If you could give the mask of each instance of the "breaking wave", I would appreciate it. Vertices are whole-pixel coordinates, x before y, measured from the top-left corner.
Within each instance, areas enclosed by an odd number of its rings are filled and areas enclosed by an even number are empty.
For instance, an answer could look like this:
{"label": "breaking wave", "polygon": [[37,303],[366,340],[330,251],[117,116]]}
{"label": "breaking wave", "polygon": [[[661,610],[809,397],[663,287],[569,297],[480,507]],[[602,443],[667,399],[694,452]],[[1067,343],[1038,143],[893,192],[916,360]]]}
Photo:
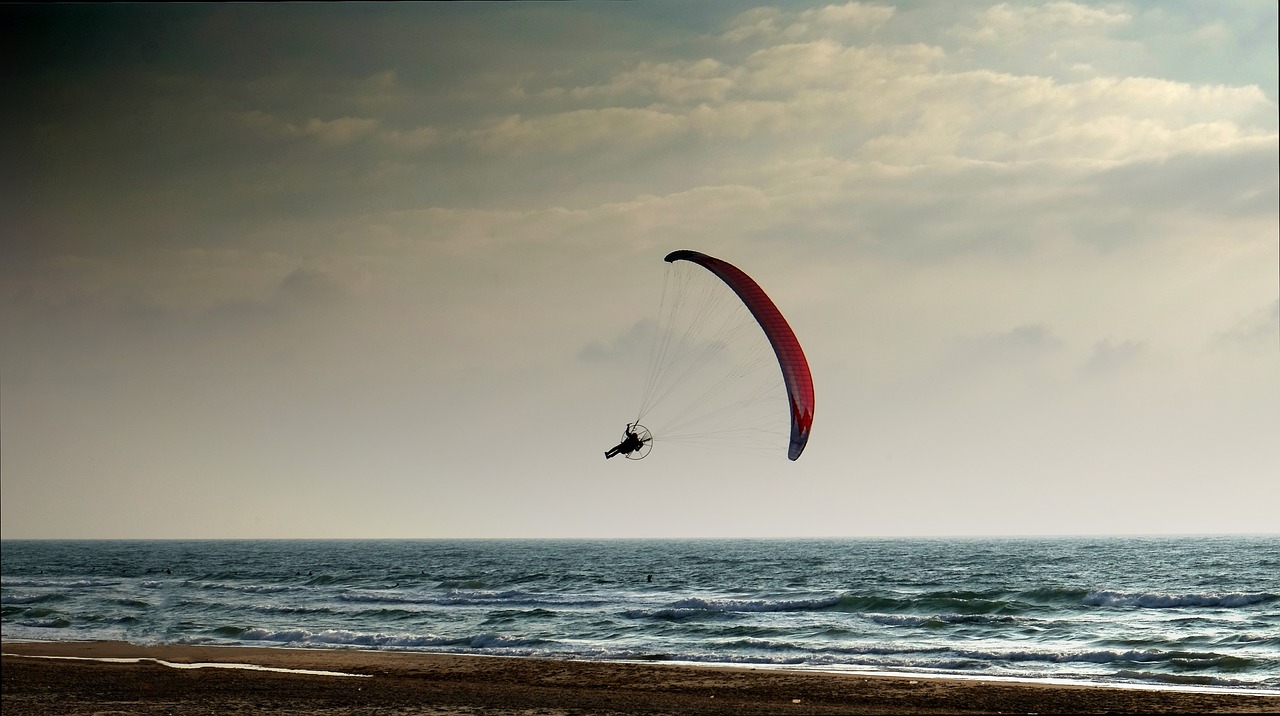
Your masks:
{"label": "breaking wave", "polygon": [[1161,608],[1202,607],[1238,608],[1273,602],[1280,599],[1280,595],[1267,592],[1239,593],[1199,593],[1181,594],[1113,591],[1105,590],[1088,592],[1082,599],[1082,603],[1089,606],[1112,607],[1135,607],[1157,609]]}

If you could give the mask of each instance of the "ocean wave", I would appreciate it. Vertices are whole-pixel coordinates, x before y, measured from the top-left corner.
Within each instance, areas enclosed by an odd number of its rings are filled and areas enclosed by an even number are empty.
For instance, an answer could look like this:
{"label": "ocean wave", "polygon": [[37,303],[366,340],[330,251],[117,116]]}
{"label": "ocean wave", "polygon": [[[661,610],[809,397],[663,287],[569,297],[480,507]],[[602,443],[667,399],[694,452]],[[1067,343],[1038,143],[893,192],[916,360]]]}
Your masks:
{"label": "ocean wave", "polygon": [[223,582],[204,582],[191,585],[204,590],[222,590],[252,594],[272,594],[305,591],[307,588],[294,585],[266,584],[235,584]]}
{"label": "ocean wave", "polygon": [[1018,599],[1034,603],[1050,605],[1059,604],[1076,604],[1088,594],[1089,590],[1081,588],[1059,587],[1041,587],[1019,592],[1015,595]]}
{"label": "ocean wave", "polygon": [[[788,599],[741,599],[693,597],[676,601],[659,608],[626,610],[625,615],[632,618],[684,619],[718,613],[833,611],[857,614],[887,625],[919,626],[934,623],[942,624],[983,623],[1012,623],[1031,610],[1033,606],[1001,592],[939,591],[903,596],[863,595],[848,593],[835,596]],[[1066,601],[1068,596],[1077,601],[1088,592],[1082,590],[1054,590],[1055,601]]]}
{"label": "ocean wave", "polygon": [[59,617],[45,619],[31,619],[19,620],[18,624],[22,626],[31,627],[41,629],[64,629],[71,626],[72,622],[67,619]]}
{"label": "ocean wave", "polygon": [[1190,607],[1245,607],[1279,600],[1280,595],[1269,592],[1218,592],[1194,593],[1130,592],[1062,587],[1044,587],[1014,592],[946,590],[899,596],[846,594],[837,605],[840,610],[875,613],[916,612],[950,612],[967,615],[994,614],[1018,614],[1042,607],[1075,605],[1117,607],[1133,606],[1147,608]]}
{"label": "ocean wave", "polygon": [[1259,683],[1237,679],[1195,674],[1179,674],[1132,670],[1121,670],[1116,672],[1115,677],[1121,679],[1132,681],[1159,684],[1245,688],[1259,686]]}
{"label": "ocean wave", "polygon": [[485,633],[471,637],[466,641],[466,645],[473,648],[504,648],[534,646],[545,643],[545,640],[533,638],[513,638],[491,633]]}
{"label": "ocean wave", "polygon": [[697,618],[713,614],[721,614],[725,612],[712,612],[707,610],[695,609],[657,608],[659,609],[625,609],[620,614],[624,617],[630,619],[651,619],[663,621],[678,621]]}
{"label": "ocean wave", "polygon": [[729,664],[751,664],[773,666],[849,667],[882,669],[887,668],[935,670],[948,663],[946,654],[937,649],[903,649],[887,646],[836,647],[821,649],[790,641],[760,640],[747,639],[706,645],[701,649],[677,649],[660,652],[618,648],[579,652],[581,658],[612,660],[623,659]]}
{"label": "ocean wave", "polygon": [[1085,606],[1108,607],[1170,608],[1185,607],[1214,607],[1235,608],[1267,603],[1280,599],[1280,595],[1268,592],[1200,593],[1178,594],[1151,592],[1127,592],[1104,590],[1089,591],[1081,600]]}
{"label": "ocean wave", "polygon": [[328,630],[313,632],[303,629],[270,630],[257,628],[250,628],[242,631],[237,637],[244,641],[269,642],[287,644],[341,645],[375,647],[428,647],[448,644],[450,640],[433,636],[418,636],[362,633],[346,630]]}
{"label": "ocean wave", "polygon": [[62,593],[49,593],[35,594],[25,593],[23,594],[11,594],[0,597],[0,605],[10,606],[9,605],[19,606],[61,601],[66,600],[68,596]]}
{"label": "ocean wave", "polygon": [[1248,668],[1253,665],[1252,661],[1241,657],[1210,652],[1181,651],[1153,649],[1111,650],[1107,649],[1087,650],[1054,650],[1050,649],[1006,650],[969,650],[957,649],[952,652],[961,657],[987,662],[1042,662],[1059,664],[1065,663],[1112,664],[1170,664],[1182,669],[1203,668],[1219,668],[1229,663],[1237,669]]}
{"label": "ocean wave", "polygon": [[85,589],[117,586],[121,584],[118,580],[72,579],[44,578],[17,578],[7,577],[0,581],[0,585],[6,588],[17,587],[32,587],[58,589]]}
{"label": "ocean wave", "polygon": [[863,618],[878,624],[889,626],[922,627],[936,626],[941,627],[960,624],[975,624],[979,625],[996,624],[1011,624],[1026,621],[1024,618],[1010,615],[976,614],[946,614],[922,615],[884,614],[871,613],[862,615]]}
{"label": "ocean wave", "polygon": [[566,595],[537,593],[520,590],[491,591],[485,590],[451,590],[441,593],[432,593],[393,591],[366,591],[350,590],[337,595],[333,598],[346,603],[379,605],[383,604],[437,607],[507,607],[511,608],[568,607],[593,607],[616,603],[616,601],[597,598],[587,595]]}
{"label": "ocean wave", "polygon": [[[718,643],[709,651],[718,661],[746,651],[750,660],[779,663],[799,658],[808,663],[834,665],[842,664],[967,670],[988,669],[1005,665],[1029,663],[1115,665],[1136,664],[1165,665],[1182,671],[1219,669],[1242,672],[1257,666],[1254,660],[1232,655],[1204,652],[1149,650],[1063,650],[1045,649],[1007,650],[961,649],[944,646],[919,647],[888,645],[834,645],[818,648],[802,641],[743,638]],[[692,655],[675,655],[679,659],[691,659]]]}
{"label": "ocean wave", "polygon": [[749,651],[755,659],[767,654],[785,655],[785,659],[819,660],[825,663],[844,663],[854,660],[872,658],[871,663],[877,663],[884,657],[898,657],[916,659],[927,656],[945,655],[952,652],[947,647],[886,644],[851,644],[829,643],[820,647],[799,637],[779,638],[741,637],[727,640],[706,642],[708,652],[722,656]]}
{"label": "ocean wave", "polygon": [[1020,614],[1031,610],[1036,606],[1021,599],[1021,595],[998,591],[983,592],[960,590],[944,590],[914,594],[889,596],[849,594],[843,595],[836,606],[835,610],[859,613],[948,613],[968,615],[1007,614]]}
{"label": "ocean wave", "polygon": [[25,617],[31,619],[57,614],[58,610],[54,608],[40,606],[36,606],[14,605],[16,606],[5,606],[2,611],[4,617],[7,622],[11,618]]}
{"label": "ocean wave", "polygon": [[364,604],[427,605],[452,606],[479,605],[488,605],[496,603],[514,604],[536,601],[536,597],[518,590],[499,591],[471,591],[451,590],[442,594],[383,591],[348,591],[337,595],[337,599],[344,602]]}
{"label": "ocean wave", "polygon": [[761,599],[757,600],[721,599],[697,597],[690,597],[659,607],[630,608],[621,611],[621,615],[629,619],[650,619],[674,621],[739,614],[781,612],[812,611],[827,609],[839,604],[841,597],[806,599],[782,600]]}
{"label": "ocean wave", "polygon": [[748,613],[771,612],[810,611],[827,609],[840,603],[842,596],[799,599],[762,599],[758,600],[720,599],[695,597],[679,600],[656,612],[692,613],[705,612],[737,612]]}
{"label": "ocean wave", "polygon": [[1265,632],[1244,632],[1221,637],[1211,643],[1215,645],[1231,648],[1236,648],[1242,646],[1255,646],[1275,649],[1280,654],[1280,634]]}
{"label": "ocean wave", "polygon": [[258,613],[273,614],[302,615],[327,615],[337,613],[332,607],[322,606],[315,607],[309,606],[300,606],[269,604],[256,604],[249,607],[250,610]]}
{"label": "ocean wave", "polygon": [[450,590],[454,589],[475,590],[485,589],[488,585],[483,580],[473,579],[447,579],[438,582],[437,587],[441,589],[445,589]]}
{"label": "ocean wave", "polygon": [[479,625],[483,627],[496,626],[511,626],[534,620],[552,619],[558,616],[557,612],[541,608],[527,610],[513,609],[496,610],[488,615]]}
{"label": "ocean wave", "polygon": [[463,647],[473,649],[502,649],[516,647],[529,647],[544,643],[542,639],[510,637],[488,632],[460,637],[445,637],[433,635],[366,633],[338,629],[315,632],[299,629],[273,631],[255,628],[245,630],[237,637],[244,641],[255,641],[302,645],[349,646],[392,649],[399,648]]}

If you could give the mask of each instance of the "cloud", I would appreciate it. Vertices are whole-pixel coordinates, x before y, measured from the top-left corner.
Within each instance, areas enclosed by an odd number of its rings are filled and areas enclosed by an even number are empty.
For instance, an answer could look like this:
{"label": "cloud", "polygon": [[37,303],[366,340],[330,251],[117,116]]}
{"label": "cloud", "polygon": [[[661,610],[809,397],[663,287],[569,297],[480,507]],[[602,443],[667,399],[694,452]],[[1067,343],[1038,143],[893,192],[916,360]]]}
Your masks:
{"label": "cloud", "polygon": [[1095,344],[1092,353],[1084,367],[1084,373],[1091,377],[1104,377],[1113,376],[1138,363],[1148,351],[1143,341],[1131,340],[1125,340],[1117,342],[1110,339],[1106,339]]}
{"label": "cloud", "polygon": [[1060,347],[1061,343],[1046,326],[1039,324],[1029,324],[1019,326],[1005,332],[989,333],[970,340],[968,345],[979,354],[997,356],[1008,356],[1019,360],[1045,354]]}
{"label": "cloud", "polygon": [[[736,63],[729,56],[667,62],[644,61],[618,70],[602,83],[556,88],[543,93],[552,103],[545,111],[491,118],[487,127],[467,133],[468,144],[490,153],[577,152],[589,147],[611,151],[634,146],[670,146],[694,133],[706,138],[741,141],[797,133],[866,159],[911,166],[957,158],[985,162],[1046,162],[1097,167],[1193,152],[1221,151],[1258,138],[1274,137],[1274,131],[1256,123],[1274,113],[1274,104],[1259,88],[1200,85],[1147,77],[1094,77],[1074,82],[1042,76],[955,68],[952,54],[940,47],[921,44],[847,45],[831,37],[764,45]],[[1070,19],[1072,5],[1063,3],[1057,14]],[[603,101],[612,106],[585,107]]]}
{"label": "cloud", "polygon": [[524,210],[503,210],[436,207],[391,213],[370,219],[374,222],[354,231],[353,240],[361,241],[374,231],[390,253],[404,252],[479,257],[535,247],[545,252],[576,251],[599,246],[602,236],[627,253],[688,241],[718,242],[719,238],[707,236],[704,227],[710,223],[724,228],[733,236],[776,220],[769,196],[756,187],[741,185],[707,186],[660,195],[641,195],[621,202],[605,202],[573,209],[555,206]]}
{"label": "cloud", "polygon": [[909,129],[882,134],[868,141],[864,151],[871,157],[895,163],[910,164],[934,161],[945,156],[1006,163],[1046,161],[1068,166],[1091,165],[1100,168],[1117,163],[1170,157],[1182,153],[1230,150],[1251,139],[1271,134],[1238,123],[1269,103],[1257,88],[1202,87],[1145,78],[1103,78],[1071,83],[979,71],[926,77],[912,95],[921,102],[927,97],[928,114],[919,114],[903,105],[902,117]]}
{"label": "cloud", "polygon": [[950,379],[970,384],[975,388],[988,383],[1015,384],[1019,381],[1042,376],[1049,358],[1059,354],[1064,348],[1063,342],[1054,336],[1051,330],[1043,324],[1024,324],[1009,330],[959,338],[954,342],[947,362]]}
{"label": "cloud", "polygon": [[365,293],[372,279],[369,272],[353,261],[331,258],[300,261],[281,254],[230,249],[185,249],[157,252],[145,258],[131,256],[115,260],[64,255],[44,260],[23,281],[5,282],[6,299],[2,314],[8,323],[37,333],[48,332],[83,337],[118,326],[129,326],[129,335],[175,338],[203,328],[225,329],[261,319],[283,318],[285,312],[329,310]]}
{"label": "cloud", "polygon": [[368,273],[353,266],[328,266],[304,265],[289,273],[281,282],[277,290],[276,299],[279,303],[292,306],[315,306],[339,300],[359,291],[360,287],[368,282]]}
{"label": "cloud", "polygon": [[313,118],[301,123],[287,122],[267,112],[258,109],[230,113],[231,124],[261,136],[272,137],[304,137],[313,139],[325,145],[334,146],[344,145],[373,134],[380,124],[379,120],[371,118],[344,117],[328,120]]}
{"label": "cloud", "polygon": [[585,345],[578,353],[578,359],[590,363],[613,363],[617,362],[632,364],[646,357],[652,346],[656,324],[652,319],[645,319],[632,324],[612,340],[607,342],[596,340]]}
{"label": "cloud", "polygon": [[301,125],[289,123],[284,125],[283,134],[290,136],[305,136],[314,138],[324,144],[333,145],[347,144],[371,133],[378,127],[378,121],[374,119],[350,117],[343,117],[331,120],[311,119]]}
{"label": "cloud", "polygon": [[732,43],[758,41],[763,43],[778,42],[793,42],[811,38],[866,33],[878,29],[893,17],[895,10],[892,6],[851,2],[840,5],[830,5],[794,12],[768,7],[762,7],[744,12],[731,20],[720,38]]}
{"label": "cloud", "polygon": [[1280,156],[1280,149],[1275,138],[1258,137],[1240,140],[1227,147],[1217,147],[1200,152],[1187,151],[1176,156],[1139,161],[1115,167],[1091,176],[1092,192],[1103,203],[1114,197],[1123,197],[1131,211],[1149,215],[1159,213],[1176,214],[1192,211],[1206,215],[1226,217],[1274,217],[1275,206],[1280,197],[1280,180],[1274,171]]}
{"label": "cloud", "polygon": [[308,119],[306,123],[300,124],[286,123],[282,128],[282,132],[285,136],[300,137],[310,137],[327,145],[345,145],[366,136],[378,128],[378,120],[358,117],[344,117],[336,119]]}
{"label": "cloud", "polygon": [[695,61],[656,62],[642,61],[634,67],[617,72],[606,83],[576,87],[570,90],[558,88],[544,92],[544,96],[555,99],[566,97],[575,100],[617,99],[629,102],[641,102],[653,100],[684,105],[705,102],[722,102],[734,87],[735,81],[729,67],[711,57]]}
{"label": "cloud", "polygon": [[1050,33],[1061,34],[1070,34],[1122,28],[1131,24],[1133,17],[1128,13],[1115,8],[1091,6],[1068,2],[1050,2],[1036,5],[1000,3],[989,8],[980,16],[975,26],[956,28],[957,34],[976,42],[986,43],[1011,42],[1029,42],[1034,37]]}
{"label": "cloud", "polygon": [[618,107],[599,109],[582,109],[531,117],[511,115],[490,122],[488,126],[471,133],[468,142],[484,153],[516,155],[534,151],[575,152],[608,143],[630,144],[649,143],[656,139],[674,136],[685,129],[678,118],[668,113],[656,110]]}
{"label": "cloud", "polygon": [[379,139],[391,145],[395,150],[409,152],[423,151],[439,145],[443,139],[443,132],[437,128],[426,126],[405,130],[384,129],[380,132]]}
{"label": "cloud", "polygon": [[1216,347],[1234,347],[1274,349],[1280,348],[1280,298],[1268,306],[1254,311],[1246,317],[1239,320],[1235,325],[1214,335],[1213,342]]}
{"label": "cloud", "polygon": [[921,44],[899,45],[846,46],[830,40],[776,45],[754,52],[743,63],[744,75],[741,82],[744,89],[757,96],[793,96],[814,89],[824,89],[830,92],[859,91],[863,102],[877,95],[894,98],[893,88],[883,86],[886,81],[913,83],[915,78],[934,74],[945,55],[941,49]]}
{"label": "cloud", "polygon": [[[817,159],[899,172],[887,187],[923,186],[931,174],[935,190],[970,167],[1029,167],[1015,192],[1084,192],[1083,176],[1134,164],[1235,152],[1259,142],[1275,144],[1274,103],[1258,87],[1194,84],[1160,78],[1093,75],[1074,81],[1036,73],[1014,63],[1009,72],[977,67],[952,35],[904,34],[920,17],[881,6],[853,3],[794,11],[767,8],[745,13],[730,24],[736,44],[705,37],[692,58],[673,45],[647,57],[546,71],[515,66],[484,73],[484,88],[520,88],[516,94],[490,93],[465,101],[474,110],[465,118],[447,109],[460,99],[416,83],[402,67],[350,79],[334,78],[319,96],[329,98],[329,107],[312,106],[312,119],[297,120],[262,109],[236,113],[235,124],[262,137],[306,137],[331,148],[359,145],[369,150],[337,167],[321,156],[308,157],[315,188],[266,173],[267,167],[241,174],[265,191],[298,194],[327,191],[324,205],[335,208],[374,188],[382,203],[404,208],[420,202],[446,207],[473,188],[483,186],[487,203],[531,189],[560,192],[562,205],[577,208],[704,186],[749,185],[767,194],[797,188],[785,174],[770,176],[764,168]],[[1036,8],[1005,6],[989,21],[1001,27],[1067,28],[1097,34],[1134,21],[1115,8],[1058,3]],[[850,215],[848,191],[886,192],[869,181],[825,184],[822,193],[786,197]],[[582,161],[572,175],[555,168],[553,161]],[[857,33],[820,31],[821,27],[857,29]],[[902,38],[938,39],[940,43],[896,41]],[[361,104],[354,99],[373,96],[386,100]],[[608,182],[593,181],[607,170]]]}

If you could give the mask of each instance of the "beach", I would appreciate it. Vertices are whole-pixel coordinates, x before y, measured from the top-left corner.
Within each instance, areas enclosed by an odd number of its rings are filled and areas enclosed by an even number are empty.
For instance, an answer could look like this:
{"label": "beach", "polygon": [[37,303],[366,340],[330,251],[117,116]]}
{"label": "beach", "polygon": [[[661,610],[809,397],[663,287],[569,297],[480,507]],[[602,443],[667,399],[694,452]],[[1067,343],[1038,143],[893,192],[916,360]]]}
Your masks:
{"label": "beach", "polygon": [[[232,713],[321,714],[668,714],[1007,713],[1185,713],[1280,712],[1279,696],[971,680],[961,680],[667,664],[601,662],[337,649],[291,649],[194,646],[144,646],[103,642],[6,642],[3,647],[3,711],[8,716],[47,714],[217,714]],[[244,665],[293,671],[249,670]]]}

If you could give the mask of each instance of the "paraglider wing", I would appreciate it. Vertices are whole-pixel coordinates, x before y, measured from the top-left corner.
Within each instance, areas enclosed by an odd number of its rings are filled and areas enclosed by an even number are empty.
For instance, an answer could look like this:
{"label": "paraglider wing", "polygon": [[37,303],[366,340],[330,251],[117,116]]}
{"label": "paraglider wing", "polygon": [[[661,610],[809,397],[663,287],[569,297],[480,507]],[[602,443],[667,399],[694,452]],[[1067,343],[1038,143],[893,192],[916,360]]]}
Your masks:
{"label": "paraglider wing", "polygon": [[790,326],[772,301],[753,279],[736,267],[722,260],[692,250],[678,250],[667,255],[664,260],[669,263],[682,260],[697,264],[705,268],[727,284],[742,301],[762,328],[778,359],[788,396],[791,413],[791,428],[788,458],[794,461],[799,457],[807,443],[812,422],[814,405],[814,390],[810,370],[803,351]]}

